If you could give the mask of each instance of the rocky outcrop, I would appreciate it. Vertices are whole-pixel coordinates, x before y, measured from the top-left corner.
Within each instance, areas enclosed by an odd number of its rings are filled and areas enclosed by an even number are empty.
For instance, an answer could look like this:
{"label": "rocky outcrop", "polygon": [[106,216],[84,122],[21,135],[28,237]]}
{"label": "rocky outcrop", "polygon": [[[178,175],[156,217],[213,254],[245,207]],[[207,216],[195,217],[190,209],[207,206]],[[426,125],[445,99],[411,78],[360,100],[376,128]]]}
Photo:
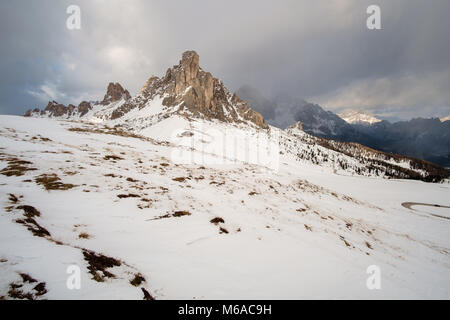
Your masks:
{"label": "rocky outcrop", "polygon": [[[50,101],[45,109],[41,111],[41,110],[37,108],[32,110],[28,110],[24,115],[26,117],[30,117],[35,115],[40,116],[56,117],[60,117],[69,118],[73,116],[77,116],[82,117],[86,115],[93,107],[90,102],[85,101],[81,102],[78,106],[70,105],[66,106],[55,101]],[[127,100],[131,99],[129,92],[122,87],[119,83],[110,83],[107,88],[107,92],[105,95],[104,100],[99,104],[105,105],[122,100],[123,99]]]}
{"label": "rocky outcrop", "polygon": [[59,117],[68,118],[77,115],[81,117],[85,115],[88,111],[92,109],[91,103],[84,101],[77,107],[71,104],[66,106],[55,101],[51,101],[43,111],[37,108],[33,110],[29,110],[23,115],[26,117],[30,117],[34,115],[53,117]]}
{"label": "rocky outcrop", "polygon": [[127,100],[131,99],[130,93],[126,90],[118,83],[109,83],[108,88],[107,86],[107,91],[102,102],[101,103],[102,105],[106,105],[122,100],[122,99]]}
{"label": "rocky outcrop", "polygon": [[44,112],[48,113],[50,117],[60,117],[69,113],[69,107],[66,106],[62,104],[60,104],[55,101],[50,101],[47,106],[44,110]]}
{"label": "rocky outcrop", "polygon": [[[217,120],[229,123],[242,123],[262,128],[269,128],[263,116],[250,108],[247,102],[241,99],[235,94],[230,93],[221,81],[202,69],[199,64],[199,55],[194,51],[185,51],[178,65],[168,69],[164,77],[160,78],[155,76],[149,78],[139,94],[131,99],[130,93],[118,83],[109,83],[104,99],[97,105],[100,110],[102,106],[113,107],[102,114],[102,119],[111,120],[119,119],[135,108],[141,109],[147,106],[154,98],[159,97],[163,98],[162,104],[167,107],[167,116],[174,113],[190,118],[200,118],[210,120]],[[62,105],[52,101],[43,112],[50,117],[57,117],[77,115],[82,118],[94,107],[84,101],[78,107]],[[29,110],[25,116],[31,116],[37,113]]]}
{"label": "rocky outcrop", "polygon": [[24,115],[24,117],[30,117],[34,114],[38,114],[42,111],[38,108],[34,108],[36,109],[31,109],[27,111]]}
{"label": "rocky outcrop", "polygon": [[81,118],[82,117],[88,113],[92,108],[91,104],[88,102],[84,101],[80,103],[78,107],[78,111]]}
{"label": "rocky outcrop", "polygon": [[294,125],[295,128],[301,131],[303,131],[303,126],[301,122],[300,121],[298,122]]}
{"label": "rocky outcrop", "polygon": [[211,75],[211,73],[203,71],[199,65],[199,55],[194,51],[185,51],[179,64],[167,70],[166,75],[161,79],[154,76],[150,78],[141,90],[141,94],[148,99],[151,99],[157,95],[164,96],[163,105],[173,107],[178,107],[178,113],[183,114],[187,116],[204,118],[208,120],[216,119],[222,121],[240,123],[250,122],[261,128],[266,128],[268,127],[262,115],[251,109],[248,105],[246,101],[242,100],[235,94],[231,94],[221,81]]}

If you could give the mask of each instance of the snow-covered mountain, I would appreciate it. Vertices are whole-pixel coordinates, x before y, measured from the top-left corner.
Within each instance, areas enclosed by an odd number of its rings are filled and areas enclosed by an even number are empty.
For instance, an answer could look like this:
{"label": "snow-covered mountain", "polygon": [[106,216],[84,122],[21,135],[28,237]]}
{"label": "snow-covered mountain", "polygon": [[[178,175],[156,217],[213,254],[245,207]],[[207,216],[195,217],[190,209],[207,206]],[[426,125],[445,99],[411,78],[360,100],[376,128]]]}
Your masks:
{"label": "snow-covered mountain", "polygon": [[381,122],[381,120],[371,115],[358,110],[347,110],[343,112],[338,114],[339,116],[340,117],[348,123],[353,124],[373,124],[379,122]]}
{"label": "snow-covered mountain", "polygon": [[251,102],[252,108],[261,113],[269,124],[284,128],[294,125],[298,121],[302,122],[303,131],[318,137],[347,142],[356,142],[371,148],[390,153],[394,153],[417,158],[432,162],[445,167],[450,167],[450,122],[437,119],[415,119],[393,123],[384,120],[379,121],[369,115],[363,115],[354,112],[344,120],[336,114],[323,108],[316,104],[310,103],[302,99],[294,98],[287,95],[280,95],[271,100],[265,98],[261,92],[248,86],[244,86],[238,92],[240,97]]}
{"label": "snow-covered mountain", "polygon": [[[163,78],[151,77],[138,95],[131,97],[119,84],[110,84],[104,100],[79,107],[64,106],[52,103],[43,111],[30,111],[26,117],[0,116],[0,201],[4,209],[0,214],[0,299],[100,299],[181,299],[380,298],[450,298],[450,288],[448,223],[449,215],[449,171],[424,161],[379,152],[355,143],[336,142],[306,134],[300,122],[284,130],[269,125],[244,101],[229,92],[222,83],[198,67],[198,55],[187,51],[178,66],[171,68]],[[368,267],[374,265],[381,269],[382,290],[369,290],[366,284]],[[80,271],[80,289],[69,290],[67,283],[74,270]],[[441,182],[426,183],[420,180]]]}
{"label": "snow-covered mountain", "polygon": [[56,102],[52,102],[43,110],[36,109],[27,111],[25,116],[32,117],[50,117],[62,119],[81,119],[87,121],[101,122],[108,120],[126,125],[135,130],[150,125],[164,117],[176,114],[187,118],[192,117],[210,120],[214,119],[224,122],[246,124],[262,128],[267,128],[264,118],[258,113],[249,108],[248,104],[235,94],[230,93],[221,81],[199,67],[199,55],[194,51],[185,51],[178,65],[168,69],[164,77],[151,76],[136,97],[130,97],[129,93],[119,84],[110,83],[103,101],[92,104],[83,101],[77,108],[71,105],[65,106]]}

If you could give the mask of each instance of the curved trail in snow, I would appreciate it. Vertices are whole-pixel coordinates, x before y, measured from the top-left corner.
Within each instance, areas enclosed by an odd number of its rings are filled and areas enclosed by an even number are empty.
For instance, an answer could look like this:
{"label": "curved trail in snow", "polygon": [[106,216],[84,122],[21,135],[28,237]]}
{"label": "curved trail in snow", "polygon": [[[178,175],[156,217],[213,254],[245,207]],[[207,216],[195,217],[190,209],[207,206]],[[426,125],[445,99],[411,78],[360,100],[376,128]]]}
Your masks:
{"label": "curved trail in snow", "polygon": [[[416,211],[417,210],[412,207],[417,206],[425,206],[439,208],[450,209],[450,206],[446,206],[435,204],[420,203],[414,202],[405,202],[401,204],[404,208],[405,208]],[[445,219],[450,220],[450,217],[440,215],[429,213],[427,214],[429,214],[436,217]]]}

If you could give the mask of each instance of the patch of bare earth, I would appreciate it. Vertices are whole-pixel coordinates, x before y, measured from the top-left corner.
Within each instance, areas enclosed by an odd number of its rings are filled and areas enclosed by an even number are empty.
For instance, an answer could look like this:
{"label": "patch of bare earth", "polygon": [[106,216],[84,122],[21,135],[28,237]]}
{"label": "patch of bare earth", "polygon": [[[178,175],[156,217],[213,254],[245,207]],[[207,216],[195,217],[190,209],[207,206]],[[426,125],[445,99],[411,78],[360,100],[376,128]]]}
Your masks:
{"label": "patch of bare earth", "polygon": [[1,170],[0,169],[0,174],[10,177],[13,176],[23,176],[26,172],[30,171],[34,171],[38,169],[33,167],[31,167],[32,163],[32,162],[19,159],[20,158],[10,156],[6,154],[2,153],[0,153],[0,160],[6,161],[8,164],[6,167]]}
{"label": "patch of bare earth", "polygon": [[[8,297],[12,299],[21,300],[35,300],[40,297],[44,295],[48,292],[46,288],[46,282],[39,282],[35,279],[29,275],[25,273],[19,273],[22,280],[18,282],[13,282],[9,284]],[[28,288],[30,284],[35,286]],[[33,283],[37,283],[36,285]]]}
{"label": "patch of bare earth", "polygon": [[35,208],[31,206],[27,205],[21,205],[23,206],[19,206],[15,209],[23,210],[24,212],[23,217],[24,218],[15,220],[15,222],[23,225],[27,227],[27,228],[34,236],[43,237],[49,237],[51,236],[48,230],[47,230],[40,225],[39,224],[35,219],[35,217],[40,217],[40,212]]}
{"label": "patch of bare earth", "polygon": [[134,194],[120,194],[116,196],[121,199],[128,198],[140,198],[140,195]]}
{"label": "patch of bare earth", "polygon": [[190,212],[186,211],[177,211],[172,214],[168,214],[164,215],[151,219],[150,219],[146,221],[157,220],[168,218],[177,217],[190,216],[191,214]]}
{"label": "patch of bare earth", "polygon": [[209,221],[213,224],[218,225],[220,223],[225,223],[224,219],[220,217],[217,217]]}
{"label": "patch of bare earth", "polygon": [[35,181],[38,185],[42,185],[46,190],[68,190],[73,188],[77,186],[75,185],[62,183],[60,178],[55,174],[54,173],[52,174],[43,174],[39,176],[35,177]]}
{"label": "patch of bare earth", "polygon": [[130,284],[136,287],[140,285],[141,285],[141,283],[146,281],[144,277],[139,273],[137,275],[136,273],[134,277],[131,281],[130,279]]}
{"label": "patch of bare earth", "polygon": [[98,254],[92,251],[84,249],[83,252],[84,258],[89,264],[88,268],[89,272],[93,276],[92,279],[98,282],[103,282],[107,278],[115,278],[116,276],[112,273],[107,270],[111,268],[121,266],[122,263],[118,260],[101,254]]}

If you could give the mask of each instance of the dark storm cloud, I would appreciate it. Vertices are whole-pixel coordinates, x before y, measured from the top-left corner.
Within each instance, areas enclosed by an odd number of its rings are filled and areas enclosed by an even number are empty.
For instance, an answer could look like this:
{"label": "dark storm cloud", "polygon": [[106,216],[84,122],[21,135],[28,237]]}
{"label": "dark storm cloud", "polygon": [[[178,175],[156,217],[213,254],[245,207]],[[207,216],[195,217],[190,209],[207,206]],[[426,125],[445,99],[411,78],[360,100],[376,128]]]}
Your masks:
{"label": "dark storm cloud", "polygon": [[[251,84],[272,98],[282,93],[322,104],[325,108],[338,111],[347,108],[366,109],[376,114],[385,113],[386,117],[441,116],[450,114],[450,61],[449,56],[450,2],[446,0],[422,1],[417,0],[373,1],[358,0],[306,1],[187,1],[101,0],[93,1],[5,0],[0,3],[0,113],[19,114],[32,107],[45,105],[47,100],[54,99],[64,103],[76,103],[84,99],[100,99],[108,82],[117,80],[135,94],[150,75],[162,75],[168,67],[176,63],[184,50],[193,49],[199,52],[201,66],[223,80],[230,89],[237,90],[241,85]],[[380,5],[382,12],[382,30],[372,31],[366,29],[366,7],[374,3]],[[82,11],[82,29],[76,32],[66,29],[66,8],[71,4],[78,4]]]}

